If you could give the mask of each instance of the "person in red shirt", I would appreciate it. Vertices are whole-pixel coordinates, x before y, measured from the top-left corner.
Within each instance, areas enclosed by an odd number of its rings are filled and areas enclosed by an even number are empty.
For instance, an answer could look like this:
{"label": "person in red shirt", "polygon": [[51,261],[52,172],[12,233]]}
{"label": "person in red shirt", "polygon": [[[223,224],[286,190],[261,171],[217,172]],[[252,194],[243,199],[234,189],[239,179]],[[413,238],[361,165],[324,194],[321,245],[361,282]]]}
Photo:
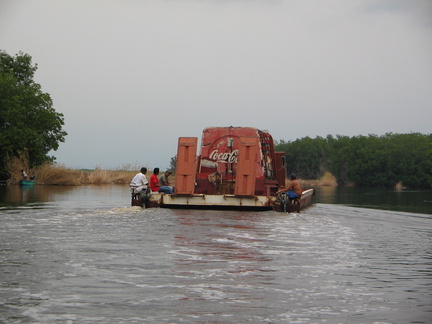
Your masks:
{"label": "person in red shirt", "polygon": [[153,193],[154,192],[158,192],[160,186],[158,176],[160,170],[159,168],[155,168],[153,172],[153,174],[150,179],[150,187]]}

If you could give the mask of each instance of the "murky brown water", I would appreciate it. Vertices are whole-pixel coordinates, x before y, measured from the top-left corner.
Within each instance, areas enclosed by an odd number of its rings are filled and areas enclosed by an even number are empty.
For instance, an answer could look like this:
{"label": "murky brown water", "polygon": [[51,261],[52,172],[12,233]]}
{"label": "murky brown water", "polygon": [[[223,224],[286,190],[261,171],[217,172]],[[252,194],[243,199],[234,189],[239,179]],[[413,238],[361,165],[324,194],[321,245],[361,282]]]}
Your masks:
{"label": "murky brown water", "polygon": [[2,191],[0,215],[0,322],[11,323],[306,323],[430,323],[432,307],[431,285],[432,281],[432,215],[319,203],[301,214],[153,209],[143,210],[129,207],[128,189],[120,186],[46,188],[22,191],[18,187]]}

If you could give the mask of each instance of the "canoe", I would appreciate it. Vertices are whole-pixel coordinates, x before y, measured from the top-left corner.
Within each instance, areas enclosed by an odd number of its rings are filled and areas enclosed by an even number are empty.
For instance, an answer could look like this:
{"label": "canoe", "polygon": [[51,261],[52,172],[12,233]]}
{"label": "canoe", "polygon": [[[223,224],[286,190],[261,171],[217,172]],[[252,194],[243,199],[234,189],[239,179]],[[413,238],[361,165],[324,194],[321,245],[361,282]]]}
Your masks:
{"label": "canoe", "polygon": [[37,183],[35,181],[31,180],[20,180],[19,183],[20,186],[23,187],[28,187],[33,186]]}

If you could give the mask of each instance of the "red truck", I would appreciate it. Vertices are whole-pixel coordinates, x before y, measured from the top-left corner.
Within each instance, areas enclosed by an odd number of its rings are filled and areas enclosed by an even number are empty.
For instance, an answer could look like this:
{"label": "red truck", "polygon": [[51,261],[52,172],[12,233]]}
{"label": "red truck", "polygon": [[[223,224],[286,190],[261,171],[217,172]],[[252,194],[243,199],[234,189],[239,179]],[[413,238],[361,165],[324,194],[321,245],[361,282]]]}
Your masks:
{"label": "red truck", "polygon": [[275,195],[278,188],[285,185],[285,152],[274,152],[274,144],[271,135],[267,132],[249,127],[210,127],[203,130],[199,157],[195,157],[197,138],[179,137],[176,173],[176,184],[175,195],[190,194],[254,196],[266,196]]}

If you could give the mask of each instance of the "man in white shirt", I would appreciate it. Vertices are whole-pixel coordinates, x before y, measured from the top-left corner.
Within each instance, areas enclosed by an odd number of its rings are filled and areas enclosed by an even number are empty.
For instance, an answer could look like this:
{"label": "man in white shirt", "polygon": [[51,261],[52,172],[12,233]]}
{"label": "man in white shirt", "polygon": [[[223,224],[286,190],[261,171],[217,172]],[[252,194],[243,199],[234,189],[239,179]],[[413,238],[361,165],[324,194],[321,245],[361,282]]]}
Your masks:
{"label": "man in white shirt", "polygon": [[147,189],[148,181],[145,175],[147,171],[147,169],[146,167],[142,167],[140,171],[140,173],[137,173],[132,180],[130,184],[131,191],[136,194],[141,193],[142,191]]}

